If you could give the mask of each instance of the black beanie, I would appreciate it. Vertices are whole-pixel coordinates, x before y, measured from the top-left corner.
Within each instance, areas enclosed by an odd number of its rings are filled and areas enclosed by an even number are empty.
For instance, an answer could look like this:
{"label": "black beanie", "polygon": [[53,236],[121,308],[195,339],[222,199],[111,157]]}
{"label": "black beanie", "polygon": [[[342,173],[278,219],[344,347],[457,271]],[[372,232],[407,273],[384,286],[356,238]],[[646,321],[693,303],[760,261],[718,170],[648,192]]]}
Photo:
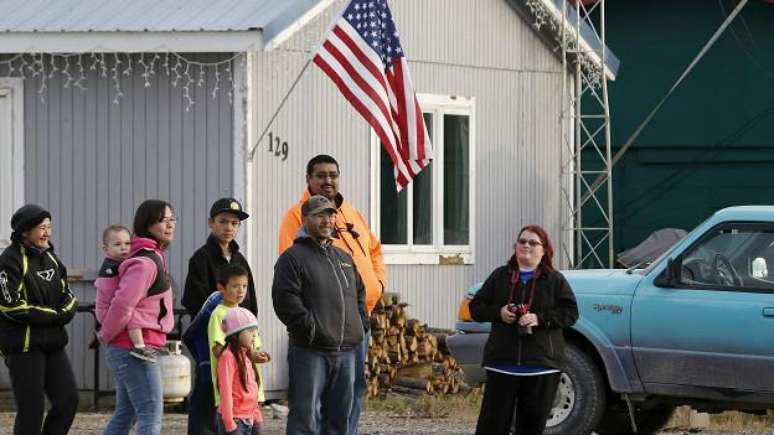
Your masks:
{"label": "black beanie", "polygon": [[39,225],[43,220],[47,218],[51,219],[51,214],[46,210],[40,206],[35,204],[27,204],[18,209],[13,215],[11,219],[11,226],[13,231],[12,238],[13,240],[17,240],[21,239],[21,234]]}

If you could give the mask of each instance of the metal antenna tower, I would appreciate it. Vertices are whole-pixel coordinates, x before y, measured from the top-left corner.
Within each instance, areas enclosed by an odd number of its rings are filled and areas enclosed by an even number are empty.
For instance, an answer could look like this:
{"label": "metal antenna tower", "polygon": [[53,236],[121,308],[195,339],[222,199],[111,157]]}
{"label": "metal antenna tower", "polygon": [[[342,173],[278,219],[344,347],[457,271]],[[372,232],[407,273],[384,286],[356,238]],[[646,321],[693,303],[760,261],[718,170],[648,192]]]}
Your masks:
{"label": "metal antenna tower", "polygon": [[562,175],[561,190],[567,207],[562,216],[561,256],[560,263],[571,268],[611,268],[614,262],[613,245],[613,205],[610,113],[607,82],[608,78],[605,30],[605,0],[561,0],[561,38],[560,43],[563,66],[563,86],[561,127],[563,137],[561,171]]}

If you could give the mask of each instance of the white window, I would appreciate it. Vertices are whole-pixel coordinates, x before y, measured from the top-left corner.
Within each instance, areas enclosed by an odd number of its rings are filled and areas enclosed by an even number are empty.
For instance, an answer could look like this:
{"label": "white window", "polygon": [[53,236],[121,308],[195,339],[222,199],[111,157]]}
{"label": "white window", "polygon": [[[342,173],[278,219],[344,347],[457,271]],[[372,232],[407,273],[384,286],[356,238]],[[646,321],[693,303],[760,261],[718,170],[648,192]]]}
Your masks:
{"label": "white window", "polygon": [[418,98],[434,149],[434,160],[402,191],[398,194],[395,184],[392,161],[374,132],[371,133],[372,159],[372,203],[371,224],[381,241],[387,264],[474,264],[475,220],[475,127],[474,98],[418,94]]}
{"label": "white window", "polygon": [[[7,222],[14,211],[23,204],[23,156],[22,79],[0,79],[0,172],[3,181],[0,185],[0,220]],[[0,225],[0,251],[10,244],[11,228],[7,225]]]}

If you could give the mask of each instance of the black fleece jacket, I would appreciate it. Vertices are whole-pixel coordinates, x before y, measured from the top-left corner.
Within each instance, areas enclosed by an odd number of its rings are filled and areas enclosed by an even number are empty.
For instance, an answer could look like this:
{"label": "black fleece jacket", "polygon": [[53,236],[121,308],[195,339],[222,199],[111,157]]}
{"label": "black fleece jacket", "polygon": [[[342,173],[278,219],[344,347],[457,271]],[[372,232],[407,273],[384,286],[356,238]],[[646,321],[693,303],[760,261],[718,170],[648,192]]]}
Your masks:
{"label": "black fleece jacket", "polygon": [[186,278],[183,296],[181,302],[192,318],[196,316],[211,293],[217,290],[216,285],[217,270],[228,264],[238,264],[248,271],[248,290],[245,299],[240,305],[257,315],[257,297],[252,273],[247,261],[239,250],[239,246],[234,240],[230,244],[231,257],[230,262],[224,256],[215,236],[210,234],[204,246],[198,249],[189,260],[188,274]]}
{"label": "black fleece jacket", "polygon": [[272,292],[272,296],[275,313],[286,326],[293,344],[323,351],[347,351],[357,346],[363,339],[368,326],[365,302],[365,289],[351,257],[344,251],[330,244],[324,247],[308,236],[302,235],[294,241],[293,245],[281,255],[276,264]]}
{"label": "black fleece jacket", "polygon": [[492,328],[484,350],[483,365],[504,364],[542,366],[563,370],[565,361],[563,329],[573,325],[578,318],[578,313],[576,299],[568,283],[562,274],[556,271],[541,273],[536,282],[533,303],[530,311],[538,316],[538,325],[532,328],[532,335],[519,335],[517,321],[509,325],[501,321],[500,309],[507,304],[513,287],[516,304],[527,303],[526,299],[533,282],[512,284],[511,277],[516,262],[513,258],[509,264],[498,268],[492,272],[469,305],[472,318],[479,322],[492,322]]}

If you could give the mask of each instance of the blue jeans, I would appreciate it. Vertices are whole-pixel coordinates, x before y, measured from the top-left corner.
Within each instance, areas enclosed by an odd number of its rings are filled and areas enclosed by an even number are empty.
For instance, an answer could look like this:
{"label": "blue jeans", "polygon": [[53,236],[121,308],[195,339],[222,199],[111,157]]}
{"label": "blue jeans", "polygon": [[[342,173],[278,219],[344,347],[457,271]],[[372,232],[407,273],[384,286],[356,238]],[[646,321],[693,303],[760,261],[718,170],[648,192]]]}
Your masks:
{"label": "blue jeans", "polygon": [[286,435],[347,435],[348,419],[352,405],[354,379],[355,351],[337,352],[326,352],[290,345],[288,352],[289,376],[288,396],[289,410]]}
{"label": "blue jeans", "polygon": [[161,370],[159,364],[147,362],[131,356],[128,349],[110,346],[106,348],[107,363],[113,373],[115,387],[116,401],[114,413],[102,435],[127,435],[136,421],[138,435],[160,435],[162,426],[163,406]]}
{"label": "blue jeans", "polygon": [[369,333],[363,339],[360,345],[355,350],[354,372],[355,378],[354,383],[352,407],[349,416],[348,431],[348,435],[357,435],[359,422],[364,396],[367,386],[367,382],[365,374],[365,365],[368,351]]}
{"label": "blue jeans", "polygon": [[236,430],[232,432],[227,432],[221,415],[217,412],[217,435],[249,435],[253,434],[253,425],[249,423],[242,419],[234,419],[237,426]]}

